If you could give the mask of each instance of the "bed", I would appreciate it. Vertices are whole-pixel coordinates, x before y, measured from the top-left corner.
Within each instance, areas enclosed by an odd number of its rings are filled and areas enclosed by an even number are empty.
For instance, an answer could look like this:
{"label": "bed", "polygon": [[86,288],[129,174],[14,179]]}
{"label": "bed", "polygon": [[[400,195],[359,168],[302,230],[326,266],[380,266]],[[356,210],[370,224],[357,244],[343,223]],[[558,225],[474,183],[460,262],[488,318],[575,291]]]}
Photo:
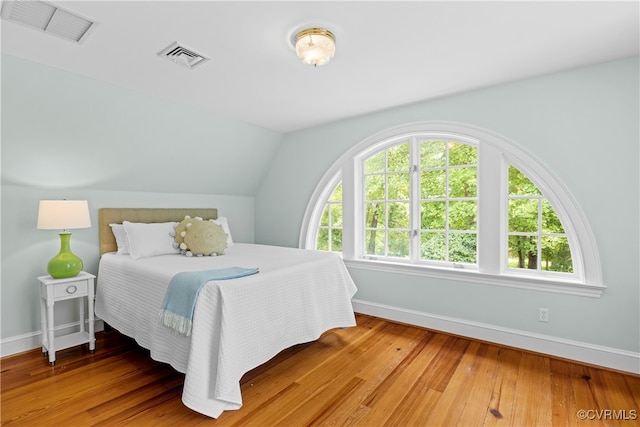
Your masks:
{"label": "bed", "polygon": [[[217,219],[217,209],[132,209],[104,208],[99,211],[100,244],[101,257],[97,279],[95,311],[98,316],[122,334],[132,337],[141,346],[149,350],[152,359],[167,363],[185,375],[182,400],[187,407],[215,419],[224,411],[239,409],[242,405],[240,379],[245,373],[269,360],[281,351],[296,344],[313,341],[328,329],[356,326],[351,300],[357,290],[338,254],[264,245],[233,243],[230,233],[224,256],[189,257],[175,253],[133,258],[134,255],[118,254],[119,247],[110,224],[121,224],[127,221],[138,224],[157,224],[181,221],[186,215]],[[163,324],[159,314],[171,279],[179,272],[223,269],[229,267],[258,268],[259,273],[230,280],[207,281],[200,289],[193,311],[193,325],[190,335],[181,334]]]}

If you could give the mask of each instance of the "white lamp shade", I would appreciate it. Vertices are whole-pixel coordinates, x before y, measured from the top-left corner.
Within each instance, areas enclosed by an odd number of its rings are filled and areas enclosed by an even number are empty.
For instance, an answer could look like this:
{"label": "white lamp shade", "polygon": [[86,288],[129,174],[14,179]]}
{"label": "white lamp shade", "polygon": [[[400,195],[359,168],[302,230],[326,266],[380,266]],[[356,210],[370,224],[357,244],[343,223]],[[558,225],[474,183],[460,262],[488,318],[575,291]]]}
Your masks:
{"label": "white lamp shade", "polygon": [[87,200],[40,200],[39,205],[37,229],[60,229],[62,230],[91,227],[90,216]]}
{"label": "white lamp shade", "polygon": [[330,31],[319,28],[310,28],[299,32],[296,36],[296,41],[295,46],[297,56],[303,63],[316,66],[325,64],[334,57],[336,49],[335,41],[335,37]]}

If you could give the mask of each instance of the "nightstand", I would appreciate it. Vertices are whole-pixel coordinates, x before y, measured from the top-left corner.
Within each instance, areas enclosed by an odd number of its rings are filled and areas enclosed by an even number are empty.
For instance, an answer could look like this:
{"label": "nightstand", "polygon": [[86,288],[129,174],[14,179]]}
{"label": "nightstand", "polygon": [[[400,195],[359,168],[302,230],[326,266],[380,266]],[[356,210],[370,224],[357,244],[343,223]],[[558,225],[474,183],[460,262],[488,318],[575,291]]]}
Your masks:
{"label": "nightstand", "polygon": [[[40,284],[40,293],[42,341],[42,351],[47,352],[50,364],[55,366],[55,351],[64,349],[88,342],[90,351],[95,351],[94,315],[94,283],[95,275],[82,271],[77,276],[61,279],[55,279],[50,276],[42,276],[38,277]],[[65,335],[56,337],[54,333],[54,306],[56,302],[71,299],[78,299],[80,318],[80,331]],[[85,327],[85,296],[87,301],[88,332]]]}

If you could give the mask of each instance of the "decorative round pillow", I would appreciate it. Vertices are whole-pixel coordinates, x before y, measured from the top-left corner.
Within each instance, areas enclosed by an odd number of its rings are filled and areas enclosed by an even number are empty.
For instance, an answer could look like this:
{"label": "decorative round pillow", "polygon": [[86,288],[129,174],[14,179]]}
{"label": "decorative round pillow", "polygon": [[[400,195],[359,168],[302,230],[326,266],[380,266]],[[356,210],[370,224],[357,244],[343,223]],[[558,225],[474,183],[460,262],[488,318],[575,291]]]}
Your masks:
{"label": "decorative round pillow", "polygon": [[[180,248],[182,243],[184,242],[184,235],[186,234],[187,224],[192,223],[194,219],[187,215],[176,227],[174,237],[174,242],[173,244],[174,248]],[[196,217],[200,219],[202,218]]]}
{"label": "decorative round pillow", "polygon": [[226,248],[227,238],[226,234],[221,226],[217,224],[212,220],[205,221],[201,219],[193,219],[186,227],[183,244],[186,245],[187,256],[190,253],[195,256],[200,256],[223,255]]}

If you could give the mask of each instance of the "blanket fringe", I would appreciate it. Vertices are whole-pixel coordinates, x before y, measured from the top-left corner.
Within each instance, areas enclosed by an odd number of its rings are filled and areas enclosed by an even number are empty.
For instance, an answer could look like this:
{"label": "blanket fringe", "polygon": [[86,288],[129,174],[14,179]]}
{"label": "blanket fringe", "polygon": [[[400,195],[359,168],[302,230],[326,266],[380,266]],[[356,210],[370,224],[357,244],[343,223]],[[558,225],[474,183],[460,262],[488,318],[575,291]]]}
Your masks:
{"label": "blanket fringe", "polygon": [[183,335],[190,336],[192,327],[192,320],[176,314],[165,310],[161,310],[161,318],[163,325],[168,327]]}

